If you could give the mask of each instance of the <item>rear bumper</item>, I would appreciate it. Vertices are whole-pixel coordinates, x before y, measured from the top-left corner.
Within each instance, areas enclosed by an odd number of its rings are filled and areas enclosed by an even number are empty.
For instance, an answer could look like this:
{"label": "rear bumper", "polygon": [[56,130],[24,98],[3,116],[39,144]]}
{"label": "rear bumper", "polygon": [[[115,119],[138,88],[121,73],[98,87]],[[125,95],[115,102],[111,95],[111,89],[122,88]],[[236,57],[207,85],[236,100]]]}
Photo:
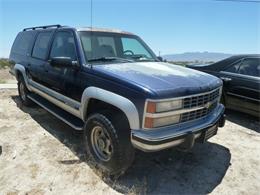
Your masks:
{"label": "rear bumper", "polygon": [[157,151],[176,146],[183,144],[193,145],[194,141],[204,141],[215,135],[217,133],[218,127],[223,127],[225,123],[224,106],[220,103],[214,110],[211,114],[202,119],[168,127],[151,130],[132,130],[131,135],[131,139],[133,146],[141,150],[146,152],[150,152]]}

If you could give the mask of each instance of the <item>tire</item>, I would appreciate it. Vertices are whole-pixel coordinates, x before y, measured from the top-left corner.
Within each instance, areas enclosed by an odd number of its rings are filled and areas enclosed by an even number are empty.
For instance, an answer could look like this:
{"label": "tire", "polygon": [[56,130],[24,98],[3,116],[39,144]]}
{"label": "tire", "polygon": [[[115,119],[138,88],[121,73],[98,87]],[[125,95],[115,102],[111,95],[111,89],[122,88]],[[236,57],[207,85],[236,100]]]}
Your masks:
{"label": "tire", "polygon": [[22,76],[20,74],[18,81],[18,90],[19,96],[21,101],[24,106],[32,106],[33,104],[33,103],[28,97],[28,95],[30,92],[27,88],[24,80]]}
{"label": "tire", "polygon": [[[130,138],[130,129],[126,118],[121,115],[110,117],[113,114],[105,114],[95,113],[90,116],[87,120],[85,124],[84,131],[84,144],[86,149],[88,160],[90,161],[90,165],[93,165],[99,171],[106,175],[112,176],[119,175],[123,174],[132,163],[134,159],[134,149],[131,143]],[[103,133],[99,134],[101,130]]]}

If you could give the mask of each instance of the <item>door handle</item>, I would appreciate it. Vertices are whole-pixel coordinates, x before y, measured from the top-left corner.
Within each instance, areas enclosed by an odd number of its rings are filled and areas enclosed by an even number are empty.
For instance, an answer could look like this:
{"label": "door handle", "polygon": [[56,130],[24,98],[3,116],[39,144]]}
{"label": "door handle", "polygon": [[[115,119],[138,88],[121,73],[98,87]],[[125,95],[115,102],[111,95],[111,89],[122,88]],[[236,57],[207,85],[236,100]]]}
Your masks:
{"label": "door handle", "polygon": [[224,82],[228,82],[232,80],[231,78],[227,77],[220,77],[220,80],[221,78]]}

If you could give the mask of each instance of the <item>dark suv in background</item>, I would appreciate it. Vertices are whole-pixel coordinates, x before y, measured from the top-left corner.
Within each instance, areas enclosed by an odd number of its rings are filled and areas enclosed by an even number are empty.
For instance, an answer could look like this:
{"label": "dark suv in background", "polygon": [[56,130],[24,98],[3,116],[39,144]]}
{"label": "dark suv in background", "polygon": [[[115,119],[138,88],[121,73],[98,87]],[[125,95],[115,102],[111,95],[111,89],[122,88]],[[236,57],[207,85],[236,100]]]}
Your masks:
{"label": "dark suv in background", "polygon": [[149,47],[137,36],[128,32],[116,30],[92,28],[74,28],[57,25],[27,28],[18,34],[14,42],[9,59],[14,65],[12,72],[17,77],[19,94],[23,104],[29,106],[33,101],[75,129],[84,131],[84,142],[89,159],[103,171],[109,174],[118,174],[124,172],[131,164],[134,158],[134,148],[140,149],[147,152],[152,152],[176,146],[186,149],[191,148],[195,141],[203,142],[217,133],[218,127],[223,127],[225,122],[223,105],[219,103],[222,90],[222,81],[218,78],[205,73],[166,63],[160,62]]}

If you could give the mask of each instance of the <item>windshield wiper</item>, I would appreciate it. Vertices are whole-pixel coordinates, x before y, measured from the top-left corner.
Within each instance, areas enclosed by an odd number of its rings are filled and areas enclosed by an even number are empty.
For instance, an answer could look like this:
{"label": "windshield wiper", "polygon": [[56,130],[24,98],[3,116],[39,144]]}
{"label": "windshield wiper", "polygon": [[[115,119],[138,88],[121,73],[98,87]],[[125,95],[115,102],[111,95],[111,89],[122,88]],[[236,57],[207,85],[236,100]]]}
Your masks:
{"label": "windshield wiper", "polygon": [[152,58],[147,58],[146,56],[142,55],[134,55],[130,57],[132,58],[139,61],[156,61]]}
{"label": "windshield wiper", "polygon": [[129,62],[133,62],[133,60],[125,59],[126,58],[114,57],[101,57],[99,58],[93,58],[88,60],[88,62],[105,61],[104,62],[108,61],[112,61],[119,60]]}

